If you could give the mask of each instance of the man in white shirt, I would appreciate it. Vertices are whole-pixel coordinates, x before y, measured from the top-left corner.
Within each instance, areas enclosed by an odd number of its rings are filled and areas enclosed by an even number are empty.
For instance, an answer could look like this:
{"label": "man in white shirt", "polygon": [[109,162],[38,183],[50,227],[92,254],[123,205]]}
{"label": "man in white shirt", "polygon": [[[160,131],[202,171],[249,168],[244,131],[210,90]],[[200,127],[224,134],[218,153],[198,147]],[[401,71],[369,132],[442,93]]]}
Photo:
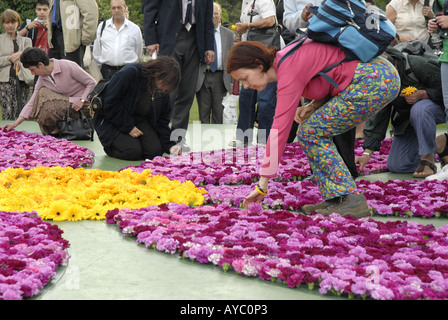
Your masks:
{"label": "man in white shirt", "polygon": [[93,56],[100,69],[104,79],[110,79],[112,75],[122,68],[126,64],[138,62],[141,56],[143,48],[143,40],[141,30],[137,25],[126,18],[127,7],[124,0],[110,0],[110,7],[112,18],[99,24],[97,30],[97,36],[93,48]]}
{"label": "man in white shirt", "polygon": [[196,94],[198,105],[200,119],[201,123],[208,124],[223,124],[223,110],[222,101],[227,92],[231,90],[232,78],[227,72],[226,64],[228,52],[234,44],[234,33],[221,25],[222,19],[222,12],[221,7],[218,3],[214,3],[213,20],[215,31],[215,58],[213,64],[210,66],[204,63],[200,65],[196,90]]}
{"label": "man in white shirt", "polygon": [[319,6],[322,2],[322,0],[284,0],[284,4],[283,25],[291,31],[294,32],[300,28],[306,28],[309,20],[312,16],[312,14],[308,12],[308,6]]}

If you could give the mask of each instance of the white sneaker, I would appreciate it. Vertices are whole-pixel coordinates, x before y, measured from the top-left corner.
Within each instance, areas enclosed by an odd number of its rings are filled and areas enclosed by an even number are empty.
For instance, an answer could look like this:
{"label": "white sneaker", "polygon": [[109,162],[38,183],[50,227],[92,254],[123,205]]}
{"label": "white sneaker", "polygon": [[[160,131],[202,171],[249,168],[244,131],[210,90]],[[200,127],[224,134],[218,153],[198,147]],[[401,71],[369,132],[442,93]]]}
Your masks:
{"label": "white sneaker", "polygon": [[440,171],[436,173],[425,178],[425,180],[444,180],[448,179],[448,165],[445,165]]}

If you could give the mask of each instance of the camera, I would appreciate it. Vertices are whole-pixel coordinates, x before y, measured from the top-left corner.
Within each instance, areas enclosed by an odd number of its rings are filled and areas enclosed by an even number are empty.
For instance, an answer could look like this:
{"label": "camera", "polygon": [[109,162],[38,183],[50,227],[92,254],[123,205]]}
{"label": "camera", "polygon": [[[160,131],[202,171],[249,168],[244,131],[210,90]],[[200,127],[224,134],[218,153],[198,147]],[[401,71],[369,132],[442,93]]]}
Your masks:
{"label": "camera", "polygon": [[[437,32],[442,39],[448,38],[448,29],[442,29],[439,27],[437,31]],[[446,12],[437,14],[437,16],[448,16],[448,11]],[[431,19],[434,23],[436,19],[434,18],[435,19]]]}
{"label": "camera", "polygon": [[45,21],[43,20],[38,20],[38,21],[40,24],[40,26],[45,26]]}
{"label": "camera", "polygon": [[[442,36],[443,31],[447,31],[446,29],[442,30],[439,26],[437,29],[437,30],[431,33],[431,41],[434,54],[435,54],[438,56],[439,56],[443,53],[443,49]],[[436,22],[436,20],[435,18],[430,21]]]}

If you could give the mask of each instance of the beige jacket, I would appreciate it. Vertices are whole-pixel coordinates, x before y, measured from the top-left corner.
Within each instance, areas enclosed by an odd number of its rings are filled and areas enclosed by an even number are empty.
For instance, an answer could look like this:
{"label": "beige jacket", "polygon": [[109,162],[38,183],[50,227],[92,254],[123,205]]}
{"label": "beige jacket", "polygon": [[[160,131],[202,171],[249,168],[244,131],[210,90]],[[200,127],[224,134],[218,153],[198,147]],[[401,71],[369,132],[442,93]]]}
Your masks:
{"label": "beige jacket", "polygon": [[[65,52],[68,53],[72,52],[78,49],[81,44],[87,46],[93,43],[95,39],[99,16],[97,4],[95,0],[60,0],[61,17],[62,23],[62,28],[64,36],[64,42]],[[54,0],[50,0],[50,10],[49,17],[51,26],[52,22],[53,6]],[[53,47],[51,43],[52,35],[52,27],[48,31],[49,48]]]}
{"label": "beige jacket", "polygon": [[[8,33],[0,34],[0,82],[9,82],[11,62],[7,59],[11,56],[10,55],[14,53],[14,48],[13,41],[11,37]],[[19,47],[19,51],[23,51],[26,47],[32,47],[32,43],[30,38],[17,35],[17,42]],[[21,72],[19,72],[19,78],[22,82],[25,80],[22,72],[29,72],[29,70],[25,68],[21,67]]]}

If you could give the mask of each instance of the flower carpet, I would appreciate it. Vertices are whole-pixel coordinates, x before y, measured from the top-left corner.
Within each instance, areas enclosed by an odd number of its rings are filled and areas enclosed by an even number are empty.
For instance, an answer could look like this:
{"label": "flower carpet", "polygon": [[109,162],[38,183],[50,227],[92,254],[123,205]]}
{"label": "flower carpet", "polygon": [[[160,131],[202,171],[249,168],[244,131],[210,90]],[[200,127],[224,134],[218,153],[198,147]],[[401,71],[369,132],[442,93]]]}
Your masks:
{"label": "flower carpet", "polygon": [[[145,161],[138,166],[127,167],[134,171],[139,172],[146,169],[151,169],[152,174],[162,174],[172,179],[176,179],[181,181],[190,180],[197,185],[205,185],[209,184],[222,185],[248,183],[255,181],[258,177],[259,168],[266,148],[262,146],[252,146],[244,148],[227,149],[212,151],[193,152],[174,157],[157,157],[150,161]],[[295,142],[287,145],[280,161],[279,168],[276,180],[281,181],[302,180],[311,174],[309,163],[299,143]],[[362,174],[365,175],[387,171],[387,156],[389,152],[392,140],[386,138],[381,145],[380,151],[373,154],[369,162],[364,168]],[[355,146],[355,155],[361,155],[363,151],[362,145],[362,141],[357,140]]]}
{"label": "flower carpet", "polygon": [[69,246],[68,241],[62,238],[62,232],[57,226],[44,221],[34,212],[29,213],[9,212],[0,211],[0,300],[19,300],[25,297],[30,297],[37,294],[51,279],[56,273],[57,267],[65,262],[69,258],[66,250]]}
{"label": "flower carpet", "polygon": [[[306,286],[317,289],[323,294],[331,293],[357,298],[380,299],[448,299],[448,225],[438,229],[405,220],[410,216],[428,218],[445,217],[448,212],[448,181],[409,181],[393,180],[385,182],[361,180],[357,181],[358,188],[364,193],[374,215],[404,217],[403,221],[382,223],[369,218],[359,219],[317,215],[307,216],[298,213],[303,205],[322,201],[319,191],[312,182],[305,179],[311,174],[308,162],[298,143],[288,145],[281,160],[279,174],[269,187],[269,193],[262,204],[251,206],[249,212],[241,209],[242,200],[253,188],[264,152],[263,146],[190,153],[175,157],[161,157],[115,172],[83,168],[93,163],[93,152],[67,141],[20,132],[0,133],[0,139],[7,146],[0,158],[0,237],[0,299],[18,299],[35,295],[51,279],[57,266],[67,259],[65,250],[70,244],[61,237],[62,231],[41,220],[103,220],[118,227],[124,235],[132,236],[146,247],[203,263],[219,266],[225,271],[232,270],[241,275],[282,282],[291,287]],[[386,161],[392,140],[385,139],[379,152],[375,152],[362,175],[387,171]],[[357,141],[355,154],[362,154],[362,141]]]}
{"label": "flower carpet", "polygon": [[30,169],[39,166],[47,167],[56,166],[71,167],[75,168],[80,167],[91,167],[94,161],[94,154],[91,150],[64,139],[58,139],[51,136],[43,136],[39,134],[13,130],[6,132],[0,129],[0,144],[2,147],[2,153],[0,157],[0,171],[10,167],[17,168]]}
{"label": "flower carpet", "polygon": [[[203,187],[207,192],[204,196],[205,204],[213,204],[226,203],[236,207],[241,207],[245,196],[253,190],[257,179],[261,160],[264,154],[264,147],[252,146],[245,148],[219,150],[215,152],[198,152],[186,154],[176,158],[158,157],[150,161],[145,161],[138,166],[133,166],[126,168],[136,172],[150,169],[153,174],[160,174],[181,181],[192,181],[199,187]],[[406,180],[392,180],[385,182],[378,181],[372,182],[362,179],[356,182],[359,190],[364,193],[374,215],[389,216],[408,216],[428,218],[446,216],[448,212],[448,181]],[[264,199],[263,204],[264,208],[299,211],[303,205],[317,203],[323,200],[318,189],[311,181],[305,180],[311,173],[309,164],[303,151],[298,143],[292,143],[286,146],[285,152],[280,161],[278,177],[269,186],[269,193]],[[384,139],[379,152],[375,152],[361,174],[366,175],[387,171],[387,156],[391,145],[392,139]],[[362,141],[356,140],[355,154],[359,156],[363,153]]]}
{"label": "flower carpet", "polygon": [[381,223],[370,219],[344,218],[336,214],[329,217],[300,215],[284,210],[264,210],[258,205],[251,205],[249,212],[224,204],[194,207],[176,204],[165,204],[138,209],[111,210],[107,215],[107,222],[116,223],[125,235],[131,236],[147,247],[172,254],[177,253],[184,258],[221,267],[226,271],[230,269],[242,275],[274,281],[282,281],[288,286],[294,288],[303,284],[311,288],[318,287],[321,294],[333,293],[337,295],[344,294],[352,298],[368,298],[385,300],[400,299],[448,299],[448,225],[437,230],[431,225],[425,226],[412,222],[401,221]]}

